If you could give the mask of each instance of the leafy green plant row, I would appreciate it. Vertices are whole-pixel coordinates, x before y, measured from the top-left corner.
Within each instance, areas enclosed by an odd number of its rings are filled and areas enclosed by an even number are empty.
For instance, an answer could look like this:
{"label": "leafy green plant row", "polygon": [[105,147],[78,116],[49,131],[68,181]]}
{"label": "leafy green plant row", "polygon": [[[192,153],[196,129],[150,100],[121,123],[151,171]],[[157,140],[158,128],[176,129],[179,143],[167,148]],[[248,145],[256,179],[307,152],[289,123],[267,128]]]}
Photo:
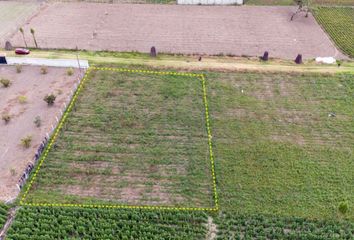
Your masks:
{"label": "leafy green plant row", "polygon": [[354,57],[354,8],[350,7],[319,7],[314,10],[314,13],[317,20],[323,27],[340,49],[345,53],[351,57]]}
{"label": "leafy green plant row", "polygon": [[308,220],[301,218],[287,217],[289,218],[271,217],[260,215],[240,215],[229,213],[222,213],[215,220],[218,227],[218,234],[217,239],[295,239],[299,240],[302,239],[306,240],[311,239],[351,239],[354,235],[354,222],[340,222],[320,220]]}
{"label": "leafy green plant row", "polygon": [[9,207],[7,205],[3,204],[0,203],[0,231],[1,229],[5,223],[7,219]]}
{"label": "leafy green plant row", "polygon": [[23,207],[17,214],[16,218],[8,232],[7,240],[34,239],[38,240],[51,239],[143,239],[203,239],[206,234],[205,224],[207,220],[207,215],[201,212],[189,213],[185,212],[161,211],[106,209],[65,208],[58,208],[36,207],[35,208]]}

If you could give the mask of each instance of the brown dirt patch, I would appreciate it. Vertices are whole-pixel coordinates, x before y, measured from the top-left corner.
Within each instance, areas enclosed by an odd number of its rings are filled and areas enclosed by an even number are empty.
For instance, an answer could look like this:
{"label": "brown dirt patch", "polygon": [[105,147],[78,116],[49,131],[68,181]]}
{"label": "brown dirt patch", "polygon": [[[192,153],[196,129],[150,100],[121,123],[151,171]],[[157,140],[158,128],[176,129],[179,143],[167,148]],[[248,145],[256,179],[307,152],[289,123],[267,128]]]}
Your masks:
{"label": "brown dirt patch", "polygon": [[[316,22],[312,15],[307,18],[301,16],[290,22],[290,17],[296,9],[295,7],[263,6],[189,6],[167,5],[133,5],[125,4],[121,5],[86,3],[55,3],[42,10],[39,15],[30,20],[24,27],[25,32],[29,33],[29,28],[35,28],[39,46],[43,48],[60,48],[75,49],[77,45],[80,49],[95,50],[130,51],[149,52],[152,46],[156,46],[159,52],[214,55],[221,54],[256,56],[262,55],[264,51],[269,51],[271,57],[294,59],[299,52],[307,59],[319,56],[332,56],[339,58],[344,56],[338,52],[328,37]],[[17,46],[23,46],[22,36],[18,33],[10,40]],[[33,40],[30,34],[26,34],[27,41],[33,47]]]}
{"label": "brown dirt patch", "polygon": [[[8,88],[0,87],[0,114],[7,112],[12,116],[11,120],[7,125],[1,119],[0,127],[0,200],[6,201],[17,196],[18,192],[16,185],[20,176],[28,163],[32,161],[36,150],[44,138],[46,133],[50,131],[52,124],[56,123],[55,116],[58,116],[63,106],[64,101],[68,100],[69,93],[73,86],[77,78],[77,72],[72,76],[66,76],[66,68],[48,68],[48,74],[44,75],[40,74],[40,67],[23,66],[22,73],[17,74],[14,66],[0,66],[0,78],[6,78],[12,81],[12,85]],[[51,107],[47,106],[43,99],[46,94],[53,92],[59,88],[62,93],[57,96],[56,103]],[[20,145],[21,139],[28,135],[32,136],[32,144],[29,149],[25,149]],[[42,121],[41,127],[37,128],[34,123],[34,118],[39,115]],[[19,94],[27,97],[27,102],[23,104],[19,103],[18,98]]]}

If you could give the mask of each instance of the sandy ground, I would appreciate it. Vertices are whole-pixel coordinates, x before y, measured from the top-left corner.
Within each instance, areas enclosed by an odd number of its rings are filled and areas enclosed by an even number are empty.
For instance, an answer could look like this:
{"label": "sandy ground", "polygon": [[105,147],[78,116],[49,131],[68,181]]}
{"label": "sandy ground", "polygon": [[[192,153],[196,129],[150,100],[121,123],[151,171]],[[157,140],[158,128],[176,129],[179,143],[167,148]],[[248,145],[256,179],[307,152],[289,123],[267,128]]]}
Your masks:
{"label": "sandy ground", "polygon": [[[0,201],[6,201],[15,197],[19,192],[16,185],[28,163],[33,161],[34,154],[47,133],[51,130],[51,126],[56,122],[55,116],[59,115],[64,103],[67,102],[70,92],[76,81],[78,72],[69,77],[66,73],[67,68],[48,68],[48,73],[45,75],[40,74],[40,67],[23,66],[22,73],[17,74],[14,66],[0,66],[0,78],[6,78],[12,81],[12,85],[8,88],[0,87],[0,114],[9,113],[12,117],[8,125],[1,119],[0,127]],[[43,100],[44,96],[49,93],[53,93],[58,96],[54,105],[49,108]],[[29,135],[32,136],[32,144],[30,148],[26,149],[20,145],[21,139]],[[40,116],[42,123],[41,127],[37,128],[34,123],[35,116]],[[19,95],[27,97],[27,103],[21,104],[18,99]]]}
{"label": "sandy ground", "polygon": [[[55,3],[44,9],[40,13],[25,25],[25,33],[31,27],[35,29],[39,46],[43,48],[62,48],[73,49],[77,46],[82,49],[95,50],[130,51],[149,52],[151,47],[155,46],[157,50],[163,52],[193,54],[224,54],[256,56],[262,55],[265,50],[269,51],[271,57],[294,59],[298,53],[302,53],[304,58],[313,58],[319,56],[333,56],[337,58],[342,56],[316,22],[311,14],[307,19],[302,15],[297,16],[294,21],[290,23],[290,17],[296,8],[292,7],[228,6],[195,6],[127,4],[68,3]],[[12,39],[12,43],[18,46],[24,45],[21,34],[17,34]],[[33,47],[32,35],[26,34],[27,40]]]}

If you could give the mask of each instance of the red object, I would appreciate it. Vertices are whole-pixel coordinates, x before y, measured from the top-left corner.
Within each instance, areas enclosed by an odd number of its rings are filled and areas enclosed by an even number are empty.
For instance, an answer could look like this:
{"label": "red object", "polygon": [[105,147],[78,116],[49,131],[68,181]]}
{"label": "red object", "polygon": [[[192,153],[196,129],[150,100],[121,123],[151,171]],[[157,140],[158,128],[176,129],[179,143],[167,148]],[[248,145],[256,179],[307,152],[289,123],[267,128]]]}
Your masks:
{"label": "red object", "polygon": [[30,53],[30,50],[23,48],[16,48],[15,51],[16,54],[21,55],[26,55]]}

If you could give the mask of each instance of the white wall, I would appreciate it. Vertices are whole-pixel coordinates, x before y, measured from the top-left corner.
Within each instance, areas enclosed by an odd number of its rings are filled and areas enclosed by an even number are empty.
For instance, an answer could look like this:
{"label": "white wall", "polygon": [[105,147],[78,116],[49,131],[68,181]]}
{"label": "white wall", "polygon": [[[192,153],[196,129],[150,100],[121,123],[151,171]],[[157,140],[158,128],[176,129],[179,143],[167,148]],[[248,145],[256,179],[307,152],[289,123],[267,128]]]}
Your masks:
{"label": "white wall", "polygon": [[205,5],[224,5],[239,4],[243,4],[243,0],[177,0],[177,4],[187,4],[200,5],[198,4]]}

